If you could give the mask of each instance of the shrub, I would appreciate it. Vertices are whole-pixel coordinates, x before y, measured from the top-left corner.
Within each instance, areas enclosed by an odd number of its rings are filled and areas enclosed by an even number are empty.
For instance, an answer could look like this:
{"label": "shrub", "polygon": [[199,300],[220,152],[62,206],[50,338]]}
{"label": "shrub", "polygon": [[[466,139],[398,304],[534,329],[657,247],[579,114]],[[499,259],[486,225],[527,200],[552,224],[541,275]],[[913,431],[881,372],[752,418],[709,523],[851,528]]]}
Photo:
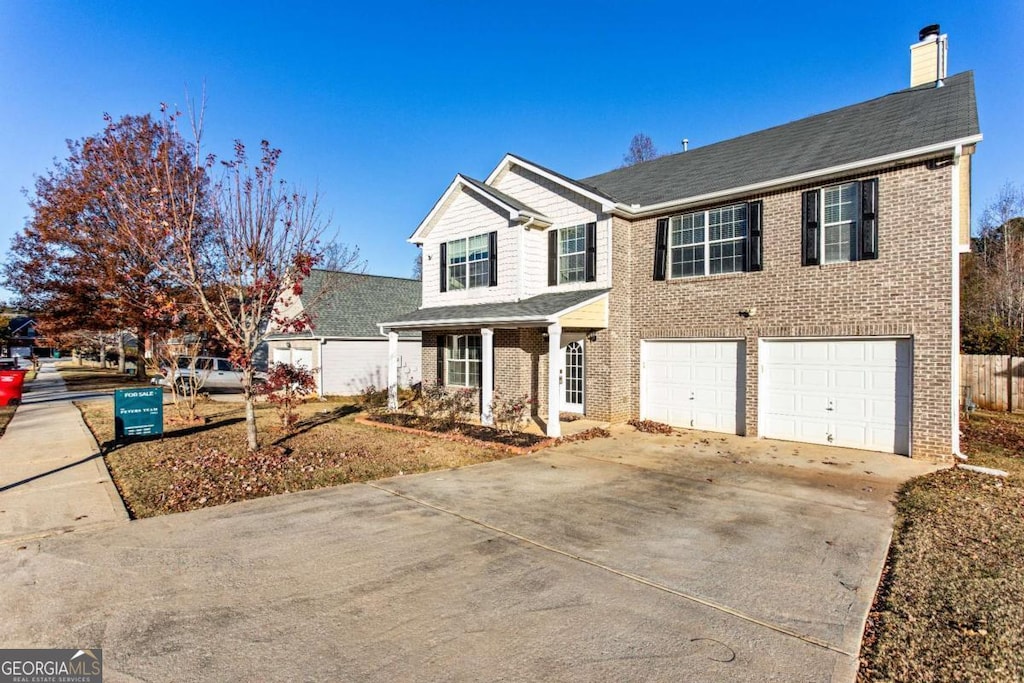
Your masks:
{"label": "shrub", "polygon": [[464,421],[466,417],[474,407],[474,392],[470,389],[459,389],[449,390],[439,384],[431,384],[424,389],[421,404],[424,416],[440,430],[449,431],[456,429],[459,422]]}
{"label": "shrub", "polygon": [[385,388],[379,389],[371,383],[360,392],[360,406],[364,410],[372,415],[379,415],[388,411],[388,390]]}
{"label": "shrub", "polygon": [[532,402],[526,394],[519,397],[503,397],[496,390],[490,405],[490,409],[493,416],[495,426],[510,434],[521,430],[526,421],[528,412]]}
{"label": "shrub", "polygon": [[280,423],[280,430],[286,434],[292,434],[299,417],[294,409],[308,396],[315,392],[316,385],[312,371],[303,367],[280,363],[276,363],[271,366],[266,379],[257,389],[260,394],[266,396],[268,401],[274,404]]}

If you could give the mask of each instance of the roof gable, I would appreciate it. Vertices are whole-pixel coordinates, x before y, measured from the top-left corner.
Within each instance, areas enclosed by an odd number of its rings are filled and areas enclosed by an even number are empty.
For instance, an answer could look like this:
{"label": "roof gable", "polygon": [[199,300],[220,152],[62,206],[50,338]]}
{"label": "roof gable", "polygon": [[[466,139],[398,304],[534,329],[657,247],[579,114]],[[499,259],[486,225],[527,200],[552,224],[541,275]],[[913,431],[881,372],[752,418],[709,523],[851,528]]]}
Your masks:
{"label": "roof gable", "polygon": [[540,212],[535,210],[518,200],[485,183],[458,173],[449,186],[411,236],[408,241],[417,244],[422,244],[426,237],[450,206],[458,192],[464,191],[504,212],[511,222],[519,222],[532,220],[549,226],[552,222]]}

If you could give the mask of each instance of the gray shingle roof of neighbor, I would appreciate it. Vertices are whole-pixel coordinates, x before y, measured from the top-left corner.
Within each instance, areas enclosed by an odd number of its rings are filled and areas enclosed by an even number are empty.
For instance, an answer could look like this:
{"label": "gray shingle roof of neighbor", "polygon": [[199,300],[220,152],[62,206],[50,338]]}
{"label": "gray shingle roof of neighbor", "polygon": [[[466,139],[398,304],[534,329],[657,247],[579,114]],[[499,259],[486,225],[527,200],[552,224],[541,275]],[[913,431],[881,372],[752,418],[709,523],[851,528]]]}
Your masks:
{"label": "gray shingle roof of neighbor", "polygon": [[537,216],[541,216],[542,214],[519,200],[504,193],[480,181],[464,175],[461,177],[480,190],[480,191],[521,212]]}
{"label": "gray shingle roof of neighbor", "polygon": [[[303,283],[303,294],[299,297],[313,316],[314,328],[311,333],[303,333],[298,336],[362,338],[382,338],[378,323],[416,309],[421,304],[421,284],[420,280],[315,269]],[[399,336],[419,337],[415,332],[405,332]]]}
{"label": "gray shingle roof of neighbor", "polygon": [[531,319],[541,320],[606,293],[610,289],[589,289],[544,294],[515,302],[506,302],[486,304],[472,304],[424,308],[399,316],[393,317],[382,322],[399,324],[432,323],[442,326],[445,322],[466,321],[478,321],[482,322],[506,320]]}
{"label": "gray shingle roof of neighbor", "polygon": [[649,205],[738,188],[969,137],[980,133],[976,106],[973,72],[968,71],[947,78],[941,88],[930,84],[899,91],[874,99],[757,132],[575,181],[595,187],[622,203]]}

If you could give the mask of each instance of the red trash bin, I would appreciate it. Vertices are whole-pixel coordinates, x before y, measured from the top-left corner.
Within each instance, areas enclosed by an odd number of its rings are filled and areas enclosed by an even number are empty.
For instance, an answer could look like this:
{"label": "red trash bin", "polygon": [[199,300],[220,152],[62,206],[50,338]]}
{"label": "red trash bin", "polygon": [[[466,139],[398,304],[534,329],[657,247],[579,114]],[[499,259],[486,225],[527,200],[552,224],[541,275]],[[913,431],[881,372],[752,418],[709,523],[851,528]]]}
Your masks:
{"label": "red trash bin", "polygon": [[2,370],[0,373],[0,406],[17,405],[21,404],[25,372],[24,370]]}

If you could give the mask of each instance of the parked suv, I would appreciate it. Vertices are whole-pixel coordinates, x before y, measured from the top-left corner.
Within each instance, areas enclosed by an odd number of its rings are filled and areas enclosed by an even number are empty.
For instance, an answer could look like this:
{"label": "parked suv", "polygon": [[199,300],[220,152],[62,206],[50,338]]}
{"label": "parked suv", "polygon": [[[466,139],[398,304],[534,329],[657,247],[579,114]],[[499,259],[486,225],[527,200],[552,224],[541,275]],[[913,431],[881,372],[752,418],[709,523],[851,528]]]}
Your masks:
{"label": "parked suv", "polygon": [[[177,360],[177,366],[172,368],[163,368],[162,376],[153,378],[153,383],[169,386],[174,382],[180,391],[188,391],[194,384],[188,380],[193,376],[197,378],[196,387],[203,390],[232,391],[242,391],[242,370],[226,358],[180,356]],[[262,381],[265,377],[260,373],[256,373],[255,381]]]}

